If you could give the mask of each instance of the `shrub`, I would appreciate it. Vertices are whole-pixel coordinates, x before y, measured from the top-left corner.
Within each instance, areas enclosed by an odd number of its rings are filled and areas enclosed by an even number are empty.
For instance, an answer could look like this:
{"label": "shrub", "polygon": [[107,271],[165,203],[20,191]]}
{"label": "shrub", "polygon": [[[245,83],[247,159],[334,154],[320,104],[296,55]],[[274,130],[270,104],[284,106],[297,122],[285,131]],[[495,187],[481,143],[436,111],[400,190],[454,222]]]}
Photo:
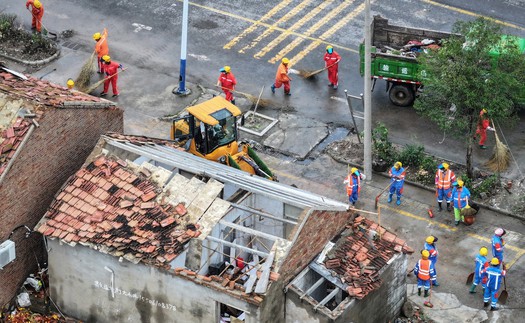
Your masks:
{"label": "shrub", "polygon": [[404,149],[397,155],[398,159],[403,165],[410,166],[417,169],[421,166],[425,157],[424,146],[420,145],[406,145]]}
{"label": "shrub", "polygon": [[0,39],[6,37],[12,32],[13,32],[15,19],[16,19],[16,15],[4,14],[0,14]]}
{"label": "shrub", "polygon": [[395,149],[392,144],[388,139],[388,130],[384,124],[378,122],[376,127],[372,131],[373,150],[374,156],[378,159],[382,160],[390,164],[394,162],[396,158],[396,153]]}

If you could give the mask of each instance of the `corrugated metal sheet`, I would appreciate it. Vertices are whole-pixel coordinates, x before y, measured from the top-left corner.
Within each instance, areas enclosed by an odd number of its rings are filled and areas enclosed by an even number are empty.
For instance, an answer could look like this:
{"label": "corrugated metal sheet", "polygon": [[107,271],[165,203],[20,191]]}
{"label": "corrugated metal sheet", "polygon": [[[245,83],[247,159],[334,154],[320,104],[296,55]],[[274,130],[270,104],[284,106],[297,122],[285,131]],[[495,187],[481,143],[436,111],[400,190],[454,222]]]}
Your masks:
{"label": "corrugated metal sheet", "polygon": [[183,151],[160,145],[153,144],[143,145],[138,145],[128,142],[117,141],[108,137],[103,137],[109,145],[149,158],[152,160],[192,173],[210,177],[225,183],[229,183],[247,191],[262,195],[292,205],[303,208],[311,207],[337,210],[342,211],[347,209],[348,205],[316,194],[280,183],[267,180],[219,163],[206,160]]}

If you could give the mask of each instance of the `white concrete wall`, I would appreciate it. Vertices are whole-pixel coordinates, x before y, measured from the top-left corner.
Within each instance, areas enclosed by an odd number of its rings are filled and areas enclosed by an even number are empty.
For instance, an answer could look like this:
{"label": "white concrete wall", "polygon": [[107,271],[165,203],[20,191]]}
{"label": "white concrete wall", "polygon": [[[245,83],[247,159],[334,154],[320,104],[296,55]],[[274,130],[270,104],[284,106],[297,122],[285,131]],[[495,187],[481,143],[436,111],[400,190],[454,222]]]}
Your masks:
{"label": "white concrete wall", "polygon": [[[119,262],[117,258],[80,245],[73,247],[49,240],[49,269],[51,296],[64,312],[85,322],[147,322],[154,323],[177,322],[218,322],[217,302],[224,303],[247,312],[247,323],[258,323],[259,308],[226,294],[145,265],[139,264],[135,265],[125,260]],[[113,298],[111,288],[111,272],[104,267],[111,269],[114,273]]]}

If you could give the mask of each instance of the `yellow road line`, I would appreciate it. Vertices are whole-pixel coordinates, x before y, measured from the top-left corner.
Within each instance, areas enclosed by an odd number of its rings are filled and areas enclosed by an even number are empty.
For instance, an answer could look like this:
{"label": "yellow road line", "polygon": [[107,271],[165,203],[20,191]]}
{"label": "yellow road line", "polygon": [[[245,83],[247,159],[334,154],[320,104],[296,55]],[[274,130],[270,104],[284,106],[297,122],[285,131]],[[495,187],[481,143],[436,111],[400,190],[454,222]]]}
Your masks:
{"label": "yellow road line", "polygon": [[253,56],[256,58],[260,58],[264,56],[268,52],[274,48],[290,35],[294,31],[298,29],[313,18],[333,2],[333,0],[328,0],[330,1],[325,1],[308,13],[302,18],[298,21],[293,24],[288,30],[282,33],[268,44],[260,51]]}
{"label": "yellow road line", "polygon": [[425,217],[418,216],[409,212],[398,209],[381,204],[379,204],[381,208],[389,210],[402,215],[405,216],[419,220],[427,222],[431,224],[439,226],[441,228],[443,228],[453,232],[457,231],[457,228],[449,226],[445,224],[434,221],[431,220]]}
{"label": "yellow road line", "polygon": [[508,270],[509,269],[518,261],[516,260],[518,260],[525,254],[525,250],[524,250],[520,252],[514,257],[514,258],[511,262],[507,263],[505,263]]}
{"label": "yellow road line", "polygon": [[274,7],[269,11],[259,20],[243,31],[242,33],[235,37],[227,44],[222,48],[227,49],[231,49],[236,44],[243,38],[257,29],[257,28],[260,24],[259,23],[267,20],[283,9],[287,6],[293,1],[291,0],[284,0],[278,5]]}
{"label": "yellow road line", "polygon": [[[272,25],[238,15],[214,8],[206,6],[191,2],[189,2],[189,5],[200,8],[226,16],[245,21],[261,26],[268,28],[272,27]],[[312,37],[296,32],[291,32],[285,28],[277,27],[273,27],[276,30],[283,32],[288,32],[292,35],[306,39],[314,41],[320,39]],[[331,44],[335,47],[339,48],[339,49],[355,53],[359,53],[357,49],[347,47],[336,43],[331,43],[325,42],[325,44]],[[183,0],[178,0],[179,2],[183,2]]]}
{"label": "yellow road line", "polygon": [[[306,37],[311,35],[323,26],[329,22],[333,19],[340,13],[354,2],[353,0],[348,0],[350,1],[345,1],[340,5],[330,11],[328,14],[323,17],[316,23],[308,29],[305,33]],[[296,47],[301,44],[304,40],[303,38],[296,38],[284,48],[276,55],[267,62],[274,63],[282,59],[282,58]],[[254,57],[258,58],[258,53]],[[294,64],[293,60],[291,64]],[[265,51],[263,49],[261,52]]]}
{"label": "yellow road line", "polygon": [[[325,40],[331,36],[337,31],[344,26],[351,20],[353,19],[360,13],[364,10],[366,4],[361,4],[348,15],[347,15],[319,37],[320,39]],[[321,43],[321,41],[315,41],[302,50],[295,56],[290,60],[295,64],[301,60],[309,53],[317,48]]]}
{"label": "yellow road line", "polygon": [[476,17],[482,17],[486,19],[494,22],[501,25],[518,29],[523,30],[525,30],[525,28],[511,23],[500,20],[487,16],[486,16],[462,9],[439,3],[431,0],[422,0],[422,2],[447,9],[453,11],[463,14]]}
{"label": "yellow road line", "polygon": [[311,0],[306,0],[302,2],[302,3],[295,7],[276,22],[272,26],[272,28],[267,29],[260,35],[255,39],[248,45],[247,45],[238,52],[243,54],[247,50],[254,47],[256,45],[262,40],[271,34],[275,30],[274,27],[284,23],[296,15],[306,7],[310,4]]}

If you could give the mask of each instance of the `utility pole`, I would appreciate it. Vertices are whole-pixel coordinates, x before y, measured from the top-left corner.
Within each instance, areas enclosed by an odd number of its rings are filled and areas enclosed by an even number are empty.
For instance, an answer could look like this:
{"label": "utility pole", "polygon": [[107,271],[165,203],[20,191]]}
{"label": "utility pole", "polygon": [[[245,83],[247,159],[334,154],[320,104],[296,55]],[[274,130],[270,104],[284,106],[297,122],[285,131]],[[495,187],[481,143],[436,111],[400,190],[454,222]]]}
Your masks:
{"label": "utility pole", "polygon": [[182,24],[181,47],[181,53],[180,68],[179,83],[179,87],[172,92],[177,95],[184,96],[189,94],[192,92],[186,88],[185,82],[186,66],[187,40],[188,13],[188,0],[183,0],[183,15]]}
{"label": "utility pole", "polygon": [[365,40],[364,67],[365,71],[364,76],[364,172],[367,180],[372,180],[372,134],[371,91],[371,33],[370,0],[365,0]]}

